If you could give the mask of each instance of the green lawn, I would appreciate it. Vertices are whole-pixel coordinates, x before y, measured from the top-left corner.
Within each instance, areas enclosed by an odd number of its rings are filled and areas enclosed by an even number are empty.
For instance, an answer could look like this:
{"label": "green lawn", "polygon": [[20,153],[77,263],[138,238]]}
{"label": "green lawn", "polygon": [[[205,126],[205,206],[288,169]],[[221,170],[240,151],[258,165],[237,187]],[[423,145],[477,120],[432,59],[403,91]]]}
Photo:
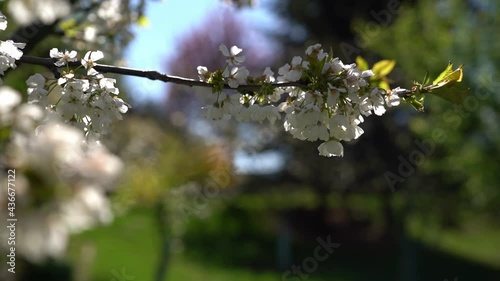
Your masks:
{"label": "green lawn", "polygon": [[[110,225],[91,230],[72,237],[68,254],[74,270],[75,281],[116,281],[153,280],[159,252],[159,238],[152,215],[152,210],[143,209],[134,211],[118,218]],[[382,258],[384,253],[375,253],[377,256],[368,256],[363,252],[354,252],[346,245],[324,263],[320,264],[319,270],[306,279],[312,281],[327,280],[344,281],[367,280],[375,281],[384,280],[394,280],[394,275],[398,270],[398,252]],[[448,253],[499,268],[500,258],[497,245],[500,245],[500,230],[482,230],[457,232],[445,231],[438,236],[418,224],[417,220],[410,226],[412,234],[432,247],[439,247],[444,255]],[[171,258],[165,280],[174,281],[200,280],[207,281],[248,281],[252,280],[267,281],[277,281],[282,279],[282,271],[255,271],[247,267],[229,266],[215,262],[209,258],[187,256],[183,254],[174,254]],[[449,271],[444,268],[447,257],[440,257],[438,261],[434,261],[439,267],[433,272]],[[230,255],[230,253],[214,252],[214,255]],[[122,272],[127,274],[129,278],[121,277]],[[422,264],[423,268],[428,268],[428,265]],[[273,253],[274,249],[269,249],[269,253]],[[436,276],[431,271],[429,276]],[[299,280],[297,277],[288,280]],[[449,266],[453,269],[457,266]]]}
{"label": "green lawn", "polygon": [[[153,280],[155,270],[157,262],[159,239],[158,234],[155,230],[153,219],[149,211],[141,210],[116,219],[113,224],[83,233],[72,238],[69,249],[69,255],[71,262],[83,272],[89,272],[89,280],[105,280],[132,281],[132,275],[137,280]],[[229,269],[193,261],[178,254],[173,256],[168,268],[168,277],[164,280],[205,280],[232,281],[239,280],[243,281],[256,280],[266,281],[271,280],[281,280],[281,274],[276,272],[255,272],[243,269]],[[82,249],[95,247],[95,258],[89,268],[82,268]],[[112,273],[120,274],[123,269],[130,278],[121,280]]]}
{"label": "green lawn", "polygon": [[[151,210],[136,210],[118,218],[110,225],[97,228],[72,237],[70,244],[68,255],[75,271],[75,280],[82,281],[114,281],[153,280],[157,262],[159,239],[153,219]],[[255,271],[245,267],[227,266],[202,258],[194,258],[181,254],[173,254],[168,267],[166,280],[173,281],[199,280],[208,281],[249,281],[253,280],[266,281],[274,281],[281,280],[283,272],[275,270],[261,271]],[[318,271],[306,279],[312,281],[331,280],[344,281],[361,280],[363,273],[349,266],[333,267],[326,262],[318,267]],[[127,279],[119,276],[122,271],[131,278]],[[90,262],[85,263],[85,255],[89,256]],[[291,275],[289,280],[300,280]],[[376,281],[385,279],[376,279],[374,275],[371,280]],[[273,253],[274,248],[269,251]],[[223,253],[213,253],[217,255]]]}
{"label": "green lawn", "polygon": [[474,262],[486,265],[500,270],[500,228],[493,228],[487,223],[477,219],[470,218],[462,225],[461,229],[449,230],[451,229],[440,229],[437,227],[429,227],[429,222],[415,217],[410,219],[410,221],[408,229],[412,236],[429,246]]}

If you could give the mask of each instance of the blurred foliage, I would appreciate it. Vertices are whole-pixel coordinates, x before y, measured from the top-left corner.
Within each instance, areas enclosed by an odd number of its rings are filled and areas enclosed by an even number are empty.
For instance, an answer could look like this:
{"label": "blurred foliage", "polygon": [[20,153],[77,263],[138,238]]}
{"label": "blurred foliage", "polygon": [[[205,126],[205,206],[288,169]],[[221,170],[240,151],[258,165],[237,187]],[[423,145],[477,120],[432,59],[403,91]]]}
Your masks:
{"label": "blurred foliage", "polygon": [[188,141],[182,137],[160,127],[155,120],[149,117],[131,116],[116,127],[108,142],[108,146],[127,163],[122,186],[114,198],[119,202],[135,205],[147,206],[169,197],[168,193],[173,189],[191,182],[201,182],[209,177],[209,172],[220,167],[229,165],[226,160],[222,159],[223,155],[200,142],[193,140]]}
{"label": "blurred foliage", "polygon": [[[401,13],[395,22],[378,35],[366,41],[368,48],[379,53],[384,57],[396,59],[409,78],[420,75],[423,70],[437,74],[441,65],[448,59],[465,65],[466,78],[463,82],[471,88],[472,96],[464,98],[458,105],[447,104],[433,98],[427,107],[428,114],[414,117],[409,125],[419,138],[432,140],[436,145],[436,150],[422,166],[424,174],[434,175],[440,190],[451,189],[460,195],[462,202],[469,208],[486,211],[497,218],[500,213],[500,183],[496,172],[500,168],[498,158],[500,151],[500,131],[497,123],[500,104],[498,97],[498,88],[500,57],[497,50],[500,43],[500,38],[494,35],[500,16],[500,6],[490,1],[433,1],[425,0],[416,2],[413,6],[407,5],[401,9]],[[438,130],[444,130],[446,142],[440,144],[432,134]],[[452,72],[451,65],[449,71],[443,77],[449,75],[461,75],[462,67]]]}

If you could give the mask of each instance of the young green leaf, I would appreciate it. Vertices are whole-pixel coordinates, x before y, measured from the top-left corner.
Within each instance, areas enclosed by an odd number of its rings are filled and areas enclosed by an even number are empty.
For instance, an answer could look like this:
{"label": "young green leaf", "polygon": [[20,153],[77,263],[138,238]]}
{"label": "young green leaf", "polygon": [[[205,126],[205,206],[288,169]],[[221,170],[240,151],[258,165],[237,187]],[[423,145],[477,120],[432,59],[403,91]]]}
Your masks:
{"label": "young green leaf", "polygon": [[137,24],[141,27],[148,27],[150,23],[148,18],[145,16],[144,15],[140,16],[137,20]]}
{"label": "young green leaf", "polygon": [[383,77],[390,73],[394,67],[396,63],[396,61],[394,60],[381,60],[373,65],[372,70],[376,77]]}
{"label": "young green leaf", "polygon": [[463,102],[463,101],[469,93],[469,89],[461,89],[457,88],[455,84],[461,82],[463,78],[463,65],[459,65],[461,66],[455,70],[452,70],[453,66],[450,62],[446,69],[434,80],[432,85],[424,87],[426,91],[432,94],[440,97],[450,102],[455,104],[459,104]]}
{"label": "young green leaf", "polygon": [[426,72],[426,76],[425,74],[422,84],[423,85],[425,85],[429,83],[430,81],[430,77],[428,72]]}
{"label": "young green leaf", "polygon": [[359,70],[364,71],[369,69],[369,66],[366,60],[360,56],[357,56],[356,59],[356,64]]}
{"label": "young green leaf", "polygon": [[446,69],[434,80],[432,84],[435,85],[442,83],[446,84],[451,81],[454,82],[461,82],[461,81],[463,77],[463,65],[462,65],[457,69],[452,71],[453,65],[454,64],[450,63],[449,63]]}

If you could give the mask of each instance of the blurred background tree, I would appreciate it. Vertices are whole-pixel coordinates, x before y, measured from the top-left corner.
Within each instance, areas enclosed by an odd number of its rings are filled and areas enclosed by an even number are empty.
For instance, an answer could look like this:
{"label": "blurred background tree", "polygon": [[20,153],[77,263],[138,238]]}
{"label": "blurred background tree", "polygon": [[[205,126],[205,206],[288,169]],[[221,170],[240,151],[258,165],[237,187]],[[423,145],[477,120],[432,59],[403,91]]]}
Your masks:
{"label": "blurred background tree", "polygon": [[[455,255],[497,268],[498,255],[486,247],[477,247],[478,237],[490,237],[489,241],[498,234],[498,181],[494,174],[496,159],[498,143],[484,124],[496,128],[492,121],[496,117],[494,93],[494,51],[491,34],[487,32],[477,35],[475,31],[493,29],[498,10],[494,4],[470,1],[466,4],[455,1],[420,1],[412,3],[396,1],[351,1],[347,4],[328,1],[287,1],[274,5],[273,9],[287,20],[288,26],[277,35],[283,43],[281,53],[285,55],[277,60],[277,67],[292,55],[299,55],[304,45],[319,42],[345,60],[352,61],[360,54],[372,63],[382,58],[395,59],[398,63],[397,71],[390,75],[394,84],[411,87],[410,78],[424,76],[426,72],[435,77],[448,60],[465,64],[471,79],[468,83],[474,94],[461,105],[453,105],[432,97],[425,113],[418,113],[408,108],[365,123],[363,127],[368,137],[347,146],[348,152],[343,159],[327,159],[314,155],[315,145],[294,141],[284,134],[275,133],[264,140],[254,137],[256,144],[250,150],[234,145],[236,162],[254,162],[246,167],[242,192],[236,200],[244,202],[228,209],[228,221],[237,213],[249,213],[245,220],[252,220],[252,215],[263,217],[253,209],[267,210],[270,223],[262,227],[262,234],[269,233],[270,224],[276,238],[275,265],[287,269],[295,256],[303,257],[300,250],[292,251],[315,241],[315,237],[332,233],[351,250],[363,249],[365,258],[385,258],[384,272],[371,274],[385,280],[434,280],[438,274],[431,264],[440,254],[449,256],[440,265],[439,270],[462,268],[465,261],[454,260],[451,256]],[[389,171],[397,174],[402,161],[410,161],[409,156],[423,149],[416,143],[430,142],[434,148],[413,166],[414,172],[397,184],[395,192],[385,176]],[[254,255],[239,263],[260,268],[269,266],[270,257],[260,257],[260,246],[255,246]],[[218,235],[215,231],[213,237],[194,237],[190,243],[210,255],[214,248],[203,248],[207,240],[214,241]],[[278,159],[269,171],[258,169],[259,163],[273,157]],[[241,232],[234,237],[256,237],[254,226],[250,230],[241,225]],[[474,276],[474,265],[453,274],[461,276]],[[435,129],[445,129],[445,142],[432,136]],[[256,137],[263,127],[243,124],[244,130],[252,130]],[[223,240],[217,249],[232,248],[236,243],[230,240]],[[230,138],[248,141],[248,135],[233,133]],[[492,58],[478,60],[477,55],[485,56],[484,49],[489,49]],[[173,90],[169,94],[169,103],[182,95]],[[485,276],[499,276],[494,273],[484,269]],[[226,262],[237,263],[234,254]],[[259,244],[266,249],[271,242]],[[464,108],[466,116],[455,108]],[[476,119],[481,113],[484,120]],[[209,227],[211,220],[202,226]],[[475,38],[483,36],[484,41]]]}

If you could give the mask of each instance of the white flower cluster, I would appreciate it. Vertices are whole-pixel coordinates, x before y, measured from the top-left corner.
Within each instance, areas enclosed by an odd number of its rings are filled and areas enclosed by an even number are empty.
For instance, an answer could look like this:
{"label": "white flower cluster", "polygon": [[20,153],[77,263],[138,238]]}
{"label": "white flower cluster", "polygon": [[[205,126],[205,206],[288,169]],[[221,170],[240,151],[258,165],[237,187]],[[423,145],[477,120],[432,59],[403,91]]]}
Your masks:
{"label": "white flower cluster", "polygon": [[[116,119],[121,120],[122,114],[127,112],[130,106],[117,96],[120,92],[115,86],[116,80],[105,77],[94,69],[95,62],[105,57],[101,51],[88,51],[81,61],[81,65],[88,71],[83,77],[77,78],[73,71],[63,72],[57,83],[49,80],[40,74],[34,74],[26,81],[28,88],[28,102],[37,104],[46,109],[55,111],[62,116],[63,120],[83,130],[87,136],[99,139],[100,135],[106,134],[112,121]],[[8,69],[16,67],[15,61],[20,59],[23,54],[21,50],[25,44],[9,41],[0,41],[0,76]],[[60,51],[56,48],[52,48],[49,54],[51,58],[56,59],[55,66],[61,67],[70,62],[78,61],[77,51]],[[7,26],[7,21],[4,15],[0,12],[0,29],[5,30]],[[59,97],[49,97],[52,92]]]}
{"label": "white flower cluster", "polygon": [[[357,138],[363,134],[363,129],[359,126],[367,116],[374,114],[379,116],[385,113],[386,107],[397,106],[401,102],[396,89],[389,93],[377,87],[370,87],[367,79],[375,74],[370,70],[362,71],[356,68],[356,64],[345,64],[338,58],[334,58],[321,49],[321,45],[317,44],[306,49],[304,58],[297,56],[292,59],[291,64],[285,64],[278,71],[279,76],[275,79],[270,68],[266,69],[261,77],[252,78],[256,85],[262,85],[261,92],[256,91],[252,94],[239,93],[231,95],[227,95],[219,91],[217,101],[211,106],[207,107],[206,118],[213,120],[230,119],[233,115],[237,121],[262,121],[267,119],[273,122],[281,117],[278,112],[285,112],[284,129],[298,139],[312,141],[320,140],[324,142],[318,147],[320,155],[327,156],[343,156],[343,147],[340,141],[349,141]],[[239,56],[242,50],[234,45],[229,52],[226,46],[221,45],[220,49],[226,59],[228,66],[234,66],[230,72],[226,66],[221,78],[218,72],[210,73],[207,68],[202,66],[198,67],[199,78],[214,85],[218,85],[222,82],[227,84],[232,88],[238,89],[240,85],[247,85],[249,79],[248,70],[240,66],[245,57]],[[294,82],[299,86],[280,86],[280,84]],[[272,104],[281,101],[277,108]],[[279,84],[272,84],[276,79]]]}
{"label": "white flower cluster", "polygon": [[[115,80],[104,77],[94,69],[95,61],[103,57],[102,52],[87,52],[81,61],[82,67],[86,69],[86,74],[78,79],[72,71],[62,73],[60,79],[47,79],[38,73],[27,79],[29,103],[21,104],[22,98],[14,89],[0,85],[0,129],[3,133],[0,144],[0,150],[7,152],[1,155],[0,170],[0,181],[7,182],[6,167],[15,173],[16,215],[24,218],[15,225],[19,234],[16,249],[20,255],[33,262],[40,262],[48,258],[59,258],[64,255],[69,234],[87,229],[98,223],[106,223],[112,219],[111,207],[105,193],[114,186],[124,165],[119,158],[111,154],[94,138],[87,138],[88,134],[97,135],[104,132],[112,119],[121,119],[121,113],[126,112],[128,108],[122,100],[116,97],[119,91],[115,87]],[[21,59],[23,45],[8,41],[0,41],[0,75],[7,69],[16,67],[15,60]],[[76,52],[51,49],[50,56],[56,60],[55,65],[59,67],[78,60]],[[1,188],[0,193],[0,205],[7,206],[7,188]],[[5,17],[0,12],[0,29],[5,29],[7,24]],[[1,208],[0,214],[3,218],[7,209]],[[68,124],[83,128],[83,131]]]}
{"label": "white flower cluster", "polygon": [[81,1],[57,0],[9,0],[2,6],[10,11],[8,12],[19,25],[24,26],[40,23],[47,25],[53,24],[57,21],[61,22],[66,35],[61,38],[64,43],[73,45],[76,49],[83,50],[94,49],[99,48],[107,53],[107,56],[112,57],[117,60],[121,59],[124,46],[133,39],[134,35],[129,28],[124,28],[145,18],[139,18],[143,13],[145,8],[137,8],[137,5],[127,0],[91,0]]}
{"label": "white flower cluster", "polygon": [[[233,115],[239,122],[255,121],[262,122],[267,119],[272,123],[281,118],[277,108],[268,103],[260,102],[258,96],[238,93],[231,95],[227,95],[220,91],[214,104],[204,108],[206,118],[210,120],[229,120]],[[226,58],[227,66],[222,72],[221,81],[227,84],[232,88],[237,88],[241,85],[246,85],[249,76],[249,72],[245,67],[240,65],[244,62],[245,57],[238,54],[243,50],[234,45],[230,50],[222,43],[219,49]],[[207,81],[211,78],[211,74],[205,66],[198,66],[198,73],[202,81]],[[274,81],[273,74],[269,67],[265,69],[263,76],[267,82]]]}
{"label": "white flower cluster", "polygon": [[[121,120],[122,114],[127,112],[129,107],[122,99],[117,97],[119,90],[115,87],[116,79],[106,78],[94,69],[95,62],[103,57],[103,53],[99,51],[88,51],[81,61],[82,66],[87,70],[87,74],[81,78],[77,78],[73,72],[63,72],[55,87],[40,74],[34,74],[27,80],[28,90],[28,102],[35,103],[47,109],[55,110],[67,122],[83,130],[85,134],[97,138],[102,134],[106,134],[112,121],[116,119]],[[50,57],[57,59],[55,65],[60,66],[64,65],[68,62],[77,61],[77,51],[67,51],[61,52],[54,47],[50,52]],[[55,105],[52,104],[49,94],[51,89],[60,89],[60,97]]]}
{"label": "white flower cluster", "polygon": [[[64,255],[69,234],[85,230],[97,223],[106,223],[112,220],[112,214],[110,204],[105,194],[106,190],[111,188],[119,177],[123,164],[119,158],[111,154],[97,142],[88,142],[85,138],[83,132],[62,122],[56,113],[45,110],[36,104],[21,104],[21,95],[4,85],[0,90],[0,99],[3,103],[0,107],[0,128],[10,131],[10,139],[7,145],[3,164],[16,171],[16,214],[23,217],[16,229],[20,233],[16,247],[20,254],[32,262],[39,262],[49,258],[59,258]],[[6,206],[7,188],[0,190],[0,203]],[[1,181],[7,182],[7,176],[3,170],[0,174]],[[42,204],[33,209],[32,203]],[[4,212],[7,208],[2,208],[0,212]]]}
{"label": "white flower cluster", "polygon": [[218,100],[212,105],[204,107],[205,113],[205,117],[210,120],[229,120],[233,115],[237,121],[242,122],[255,121],[262,122],[267,119],[273,124],[278,119],[280,119],[279,109],[272,105],[259,105],[254,96],[239,94],[227,95],[221,92],[218,96]]}
{"label": "white flower cluster", "polygon": [[93,43],[104,43],[107,38],[103,34],[108,34],[115,29],[119,29],[130,20],[136,17],[135,12],[128,9],[129,2],[122,0],[104,0],[99,2],[96,10],[90,13],[86,20],[87,20],[81,32],[81,36],[86,42]]}
{"label": "white flower cluster", "polygon": [[47,25],[51,24],[58,19],[69,15],[71,11],[71,6],[68,0],[46,0],[42,1],[34,0],[12,0],[8,2],[8,8],[10,13],[16,21],[22,25],[28,25],[34,22],[41,22]]}
{"label": "white flower cluster", "polygon": [[[240,85],[246,85],[249,74],[249,71],[244,66],[240,66],[245,60],[245,56],[238,56],[243,50],[234,45],[230,50],[222,43],[219,48],[219,49],[226,58],[227,65],[222,73],[223,78],[222,81],[229,85],[232,88],[236,88]],[[201,80],[207,80],[210,74],[206,66],[198,66],[197,70]],[[231,69],[228,68],[231,67]]]}
{"label": "white flower cluster", "polygon": [[[25,44],[23,43],[16,43],[10,40],[4,41],[0,41],[0,75],[3,75],[5,71],[9,68],[16,68],[15,61],[20,59],[23,53],[20,49],[24,48]],[[7,21],[5,16],[0,12],[0,30],[5,30],[7,27]],[[0,78],[0,84],[3,82]]]}

